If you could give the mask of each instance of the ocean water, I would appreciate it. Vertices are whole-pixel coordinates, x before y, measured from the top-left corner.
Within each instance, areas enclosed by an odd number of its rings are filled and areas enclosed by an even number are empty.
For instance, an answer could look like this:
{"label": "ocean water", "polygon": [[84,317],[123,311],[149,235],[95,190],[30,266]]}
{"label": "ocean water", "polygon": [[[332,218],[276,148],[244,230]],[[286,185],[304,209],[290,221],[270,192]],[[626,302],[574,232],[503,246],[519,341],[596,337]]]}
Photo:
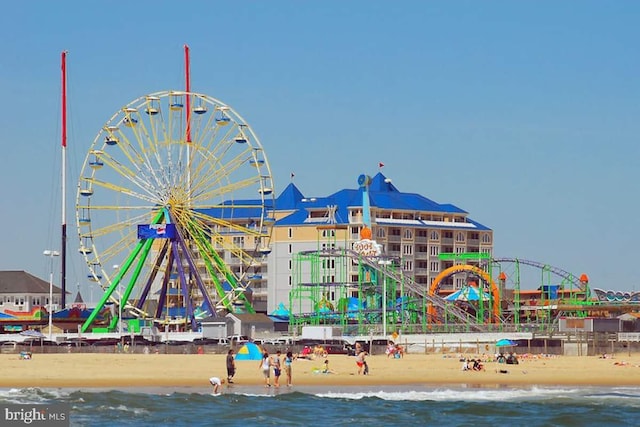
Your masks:
{"label": "ocean water", "polygon": [[0,389],[0,403],[33,403],[49,404],[63,402],[71,405],[70,426],[210,426],[219,425],[302,426],[416,425],[467,426],[640,426],[640,387],[509,387],[413,386],[372,388],[352,387],[294,387],[280,390],[237,386],[223,390],[223,395],[213,396],[208,388],[115,390],[97,389],[84,390],[24,388],[26,389]]}

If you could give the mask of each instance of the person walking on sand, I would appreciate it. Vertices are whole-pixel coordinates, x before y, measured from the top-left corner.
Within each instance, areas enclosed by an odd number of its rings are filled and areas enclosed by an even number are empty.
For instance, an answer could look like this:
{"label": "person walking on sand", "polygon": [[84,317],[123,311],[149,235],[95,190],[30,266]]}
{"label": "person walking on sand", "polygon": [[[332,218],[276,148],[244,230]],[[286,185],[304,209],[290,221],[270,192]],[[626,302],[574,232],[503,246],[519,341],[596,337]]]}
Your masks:
{"label": "person walking on sand", "polygon": [[271,387],[270,380],[271,359],[267,351],[263,351],[262,358],[259,365],[259,369],[261,369],[264,377],[265,383],[265,387]]}
{"label": "person walking on sand", "polygon": [[226,359],[227,377],[227,381],[229,384],[233,384],[232,380],[235,374],[236,369],[235,364],[235,360],[232,349],[231,348],[228,352]]}
{"label": "person walking on sand", "polygon": [[275,357],[272,361],[272,365],[274,370],[274,386],[279,389],[279,379],[281,375],[281,352],[282,351],[278,350]]}
{"label": "person walking on sand", "polygon": [[284,361],[284,368],[287,378],[287,386],[291,388],[292,382],[292,363],[294,359],[294,357],[292,351],[288,350],[285,356]]}

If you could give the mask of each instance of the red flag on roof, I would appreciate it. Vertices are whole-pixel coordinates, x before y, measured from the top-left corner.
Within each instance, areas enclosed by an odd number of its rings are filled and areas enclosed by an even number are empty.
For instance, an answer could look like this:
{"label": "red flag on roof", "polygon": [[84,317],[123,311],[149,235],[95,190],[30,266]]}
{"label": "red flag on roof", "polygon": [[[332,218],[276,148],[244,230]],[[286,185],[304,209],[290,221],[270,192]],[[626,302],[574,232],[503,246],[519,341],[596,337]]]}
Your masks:
{"label": "red flag on roof", "polygon": [[380,168],[384,167],[384,163],[380,162],[379,163],[379,168]]}

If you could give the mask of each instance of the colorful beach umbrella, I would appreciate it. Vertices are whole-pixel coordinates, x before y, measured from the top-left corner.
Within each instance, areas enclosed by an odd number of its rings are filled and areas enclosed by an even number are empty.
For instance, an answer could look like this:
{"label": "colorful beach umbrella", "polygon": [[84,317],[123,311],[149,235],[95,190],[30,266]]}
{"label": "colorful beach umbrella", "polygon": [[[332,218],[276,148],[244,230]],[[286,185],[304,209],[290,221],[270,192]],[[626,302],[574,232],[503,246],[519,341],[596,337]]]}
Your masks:
{"label": "colorful beach umbrella", "polygon": [[509,339],[501,339],[496,342],[496,347],[502,347],[513,346],[517,346],[517,344],[516,342]]}
{"label": "colorful beach umbrella", "polygon": [[252,343],[247,343],[241,347],[238,351],[235,357],[236,360],[262,360],[262,352],[260,348],[256,344]]}

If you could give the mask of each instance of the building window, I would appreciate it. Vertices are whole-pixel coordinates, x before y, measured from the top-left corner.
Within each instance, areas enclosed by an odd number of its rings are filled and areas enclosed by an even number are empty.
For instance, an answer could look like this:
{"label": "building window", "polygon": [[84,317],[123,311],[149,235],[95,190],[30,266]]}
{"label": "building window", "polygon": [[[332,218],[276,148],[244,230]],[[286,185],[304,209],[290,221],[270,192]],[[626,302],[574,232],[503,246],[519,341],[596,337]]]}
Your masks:
{"label": "building window", "polygon": [[413,271],[413,261],[407,260],[404,263],[403,267],[404,271]]}
{"label": "building window", "polygon": [[381,238],[385,238],[385,229],[381,227],[377,229],[376,233],[376,237]]}
{"label": "building window", "polygon": [[291,286],[292,286],[292,276],[289,275],[288,278],[288,285]]}
{"label": "building window", "polygon": [[244,248],[244,237],[240,236],[241,237],[233,237],[233,242],[234,246],[241,248]]}
{"label": "building window", "polygon": [[290,272],[292,269],[292,260],[289,260],[288,263],[288,268]]}
{"label": "building window", "polygon": [[292,244],[288,244],[288,253],[291,254],[292,254]]}
{"label": "building window", "polygon": [[429,252],[431,256],[438,256],[439,254],[439,249],[441,249],[437,246],[433,245],[434,246],[430,246],[430,248]]}
{"label": "building window", "polygon": [[436,231],[432,231],[430,235],[430,239],[435,241],[439,240],[439,233]]}
{"label": "building window", "polygon": [[413,246],[411,245],[403,245],[402,252],[403,250],[403,255],[412,255],[413,253]]}
{"label": "building window", "polygon": [[431,262],[430,265],[430,271],[433,272],[439,272],[439,262]]}
{"label": "building window", "polygon": [[482,235],[482,242],[487,244],[491,243],[491,238],[490,234],[486,233]]}
{"label": "building window", "polygon": [[404,232],[404,239],[413,239],[413,233],[411,229],[405,229]]}
{"label": "building window", "polygon": [[322,262],[322,268],[327,269],[327,268],[331,269],[335,269],[335,259],[329,259],[331,260],[323,259]]}
{"label": "building window", "polygon": [[291,238],[293,237],[293,230],[292,228],[288,228],[288,238],[292,239]]}
{"label": "building window", "polygon": [[456,234],[456,241],[459,242],[464,242],[465,240],[465,238],[464,233],[460,232]]}

